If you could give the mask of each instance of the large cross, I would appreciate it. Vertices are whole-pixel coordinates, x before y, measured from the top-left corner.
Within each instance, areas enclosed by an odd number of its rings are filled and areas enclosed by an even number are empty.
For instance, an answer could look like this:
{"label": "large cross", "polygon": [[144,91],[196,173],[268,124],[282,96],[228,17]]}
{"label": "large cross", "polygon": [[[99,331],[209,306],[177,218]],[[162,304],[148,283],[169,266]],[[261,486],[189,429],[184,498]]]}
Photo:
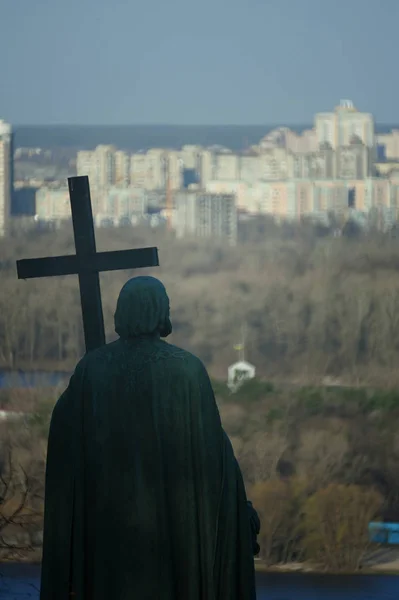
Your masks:
{"label": "large cross", "polygon": [[97,253],[96,246],[88,176],[70,177],[68,181],[76,254],[63,256],[33,259],[26,259],[17,261],[17,273],[19,279],[23,279],[78,274],[86,352],[105,344],[105,335],[99,277],[99,272],[106,271],[150,267],[159,265],[157,248],[153,247]]}

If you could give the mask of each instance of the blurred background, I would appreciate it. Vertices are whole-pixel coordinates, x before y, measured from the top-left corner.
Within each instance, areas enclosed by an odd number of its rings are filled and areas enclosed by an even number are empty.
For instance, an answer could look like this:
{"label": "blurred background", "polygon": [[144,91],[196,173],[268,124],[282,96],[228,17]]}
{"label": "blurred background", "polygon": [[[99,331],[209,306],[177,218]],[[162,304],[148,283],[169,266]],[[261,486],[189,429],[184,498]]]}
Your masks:
{"label": "blurred background", "polygon": [[[397,64],[398,0],[349,0],[334,5],[323,0],[204,0],[200,3],[148,1],[137,4],[117,1],[0,0],[0,561],[40,562],[46,441],[52,408],[84,350],[79,291],[76,276],[20,281],[16,276],[15,260],[75,253],[67,177],[89,175],[98,251],[158,246],[161,267],[139,271],[162,278],[170,295],[174,330],[170,341],[199,355],[210,372],[224,427],[231,438],[251,497],[263,519],[258,564],[259,598],[267,589],[297,599],[298,585],[260,573],[268,569],[374,573],[366,586],[342,575],[319,588],[314,575],[302,575],[302,597],[344,598],[350,584],[351,598],[389,597],[397,583],[377,572],[399,573],[399,348],[399,128]],[[133,272],[101,273],[101,285],[107,340],[115,339],[113,314],[119,290]],[[376,535],[368,526],[373,521],[384,524]]]}

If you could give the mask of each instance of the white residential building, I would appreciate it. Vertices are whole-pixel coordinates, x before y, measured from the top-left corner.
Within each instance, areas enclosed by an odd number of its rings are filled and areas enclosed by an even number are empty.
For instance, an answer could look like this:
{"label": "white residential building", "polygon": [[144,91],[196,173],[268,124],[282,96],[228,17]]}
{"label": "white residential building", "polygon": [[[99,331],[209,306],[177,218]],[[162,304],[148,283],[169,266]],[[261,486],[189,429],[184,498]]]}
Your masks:
{"label": "white residential building", "polygon": [[11,126],[0,119],[0,236],[4,236],[8,229],[9,222],[11,211],[11,207],[13,184],[13,138]]}
{"label": "white residential building", "polygon": [[363,144],[369,148],[373,147],[375,143],[374,120],[372,114],[359,112],[350,100],[341,100],[340,105],[336,107],[333,112],[318,113],[315,117],[315,128],[318,145],[328,144],[335,149],[344,146],[349,146],[354,138],[358,138]]}

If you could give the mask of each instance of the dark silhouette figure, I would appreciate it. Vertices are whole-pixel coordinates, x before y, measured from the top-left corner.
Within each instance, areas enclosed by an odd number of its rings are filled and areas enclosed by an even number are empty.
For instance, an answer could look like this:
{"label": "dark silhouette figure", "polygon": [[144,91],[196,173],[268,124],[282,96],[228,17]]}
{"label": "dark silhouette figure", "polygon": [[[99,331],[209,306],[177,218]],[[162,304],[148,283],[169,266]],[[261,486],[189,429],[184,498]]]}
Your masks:
{"label": "dark silhouette figure", "polygon": [[222,427],[210,381],[202,362],[191,354],[162,340],[171,333],[168,296],[162,283],[151,277],[137,277],[127,282],[120,294],[115,315],[115,329],[120,337],[117,341],[90,352],[78,364],[67,389],[57,402],[52,417],[48,448],[41,600],[65,600],[70,597],[83,600],[254,600],[255,594],[253,554],[259,551],[256,541],[260,523],[256,513],[247,500],[242,477],[229,440]]}

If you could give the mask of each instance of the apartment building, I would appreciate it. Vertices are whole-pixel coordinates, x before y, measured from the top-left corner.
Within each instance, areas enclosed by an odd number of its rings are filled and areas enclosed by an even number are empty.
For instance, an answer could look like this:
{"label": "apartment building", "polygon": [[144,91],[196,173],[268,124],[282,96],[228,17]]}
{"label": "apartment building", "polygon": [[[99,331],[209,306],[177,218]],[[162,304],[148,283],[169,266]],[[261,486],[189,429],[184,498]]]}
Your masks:
{"label": "apartment building", "polygon": [[340,179],[366,179],[372,175],[372,150],[363,144],[358,142],[353,142],[347,146],[341,146],[336,151],[336,176]]}
{"label": "apartment building", "polygon": [[250,186],[256,184],[256,182],[260,180],[264,174],[263,171],[265,167],[262,161],[265,161],[264,157],[256,155],[241,155],[239,162],[239,179],[243,182]]}
{"label": "apartment building", "polygon": [[358,111],[350,100],[342,100],[333,112],[316,113],[314,125],[318,145],[328,144],[334,149],[344,146],[349,146],[354,138],[358,139],[366,146],[370,148],[375,146],[374,123],[373,116],[369,113],[363,113]]}
{"label": "apartment building", "polygon": [[197,145],[184,145],[179,152],[179,157],[182,162],[182,168],[187,169],[193,169],[197,171],[200,169],[201,155],[202,151],[202,147]]}
{"label": "apartment building", "polygon": [[10,125],[0,119],[0,236],[4,236],[7,232],[9,228],[11,209],[13,186],[13,138],[12,129]]}
{"label": "apartment building", "polygon": [[258,159],[259,163],[260,174],[259,179],[270,181],[277,181],[285,179],[289,176],[289,158],[291,155],[284,147],[278,148],[269,149],[261,154]]}
{"label": "apartment building", "polygon": [[384,134],[376,134],[376,141],[377,147],[380,151],[380,158],[384,160],[392,160],[396,161],[399,160],[399,130],[394,128],[390,133]]}
{"label": "apartment building", "polygon": [[214,158],[214,154],[209,150],[204,150],[200,153],[199,170],[199,181],[201,189],[205,189],[208,183],[216,178],[216,167]]}
{"label": "apartment building", "polygon": [[192,237],[208,238],[212,240],[227,240],[229,244],[235,245],[237,240],[237,214],[235,197],[231,194],[213,194],[198,190],[185,190],[187,191],[177,193],[175,199],[175,209],[173,217],[173,224],[177,238]]}
{"label": "apartment building", "polygon": [[[116,149],[110,145],[101,145],[96,147],[94,151],[80,151],[77,155],[77,176],[88,176],[92,193],[92,199],[100,205],[96,209],[101,210],[101,201],[100,196],[104,190],[116,183],[115,159]],[[120,170],[118,176],[122,176]],[[118,164],[120,167],[120,160]]]}
{"label": "apartment building", "polygon": [[165,189],[169,181],[172,190],[180,188],[182,183],[182,169],[183,163],[177,151],[161,149],[152,149],[144,153],[136,153],[131,156],[130,167],[130,180],[132,185],[144,188],[148,190],[156,190]]}
{"label": "apartment building", "polygon": [[233,180],[240,180],[240,158],[237,154],[229,153],[221,153],[215,154],[214,161],[214,175],[216,180],[226,181]]}
{"label": "apartment building", "polygon": [[71,209],[70,204],[69,191],[67,187],[57,189],[53,189],[46,187],[42,187],[37,190],[35,195],[36,211],[36,217],[41,221],[62,221],[71,219]]}
{"label": "apartment building", "polygon": [[95,214],[95,221],[97,226],[112,225],[127,225],[134,224],[144,217],[147,211],[148,200],[146,192],[143,188],[131,186],[124,188],[112,186],[107,191],[104,203],[104,212]]}
{"label": "apartment building", "polygon": [[130,155],[123,151],[116,151],[114,154],[114,179],[113,183],[118,187],[125,187],[129,186],[130,182]]}
{"label": "apartment building", "polygon": [[[235,198],[236,206],[237,210],[256,213],[257,211],[257,200],[253,198],[258,194],[259,185],[251,186],[239,180],[226,180],[222,181],[218,180],[212,180],[207,182],[204,192],[213,195],[233,195]],[[252,202],[251,199],[251,194],[250,190],[255,190],[255,194],[252,192]]]}
{"label": "apartment building", "polygon": [[[135,222],[146,213],[148,202],[147,194],[145,190],[141,188],[136,188],[132,186],[126,187],[112,186],[102,191],[94,191],[97,198],[96,202],[92,201],[94,222],[97,226],[125,224]],[[69,191],[67,187],[57,188],[42,187],[38,189],[35,196],[36,208],[36,218],[40,221],[51,222],[59,222],[71,219],[71,213]]]}
{"label": "apartment building", "polygon": [[[169,179],[169,186],[172,191],[178,190],[182,187],[183,183],[183,173],[184,169],[189,169],[190,167],[185,167],[180,155],[179,151],[168,151],[165,158],[166,162],[167,176]],[[198,172],[197,168],[191,167],[197,173]]]}

